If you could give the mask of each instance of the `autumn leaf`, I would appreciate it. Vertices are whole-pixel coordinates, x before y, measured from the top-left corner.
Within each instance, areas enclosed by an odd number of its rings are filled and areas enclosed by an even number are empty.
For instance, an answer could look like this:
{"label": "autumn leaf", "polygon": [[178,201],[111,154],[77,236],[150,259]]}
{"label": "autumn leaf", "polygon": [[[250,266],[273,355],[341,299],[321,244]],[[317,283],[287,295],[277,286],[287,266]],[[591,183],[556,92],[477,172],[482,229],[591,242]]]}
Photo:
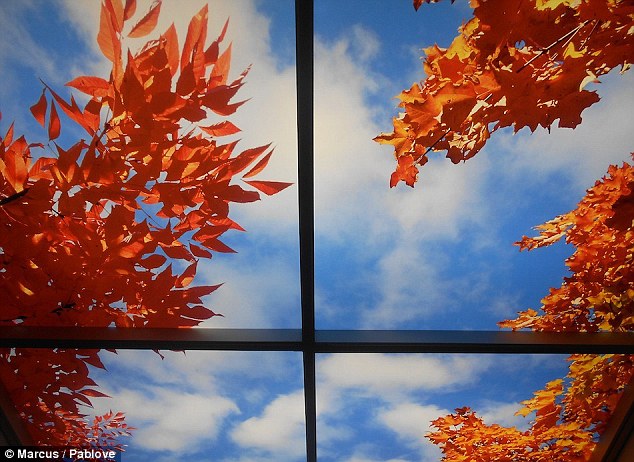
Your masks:
{"label": "autumn leaf", "polygon": [[100,14],[100,25],[97,37],[97,42],[104,56],[114,63],[117,60],[121,53],[121,46],[117,36],[117,34],[112,22],[111,12],[106,8],[102,6]]}
{"label": "autumn leaf", "polygon": [[240,132],[239,128],[229,121],[225,121],[209,126],[199,126],[204,132],[214,137],[230,135]]}
{"label": "autumn leaf", "polygon": [[43,128],[45,125],[45,121],[47,106],[47,100],[45,95],[45,91],[43,91],[41,96],[36,104],[32,105],[30,109],[33,115],[38,122]]}
{"label": "autumn leaf", "polygon": [[52,102],[50,111],[49,118],[48,132],[49,140],[53,140],[59,137],[61,129],[61,125],[59,117],[56,109],[56,105]]}
{"label": "autumn leaf", "polygon": [[252,186],[268,195],[273,195],[283,190],[292,185],[292,183],[269,181],[243,180]]}
{"label": "autumn leaf", "polygon": [[152,6],[148,12],[132,29],[129,33],[127,37],[133,38],[137,38],[146,36],[154,30],[157,24],[160,12],[161,2],[157,0]]}
{"label": "autumn leaf", "polygon": [[93,97],[106,97],[111,89],[110,83],[100,77],[90,76],[80,76],[66,83],[66,85],[74,88]]}

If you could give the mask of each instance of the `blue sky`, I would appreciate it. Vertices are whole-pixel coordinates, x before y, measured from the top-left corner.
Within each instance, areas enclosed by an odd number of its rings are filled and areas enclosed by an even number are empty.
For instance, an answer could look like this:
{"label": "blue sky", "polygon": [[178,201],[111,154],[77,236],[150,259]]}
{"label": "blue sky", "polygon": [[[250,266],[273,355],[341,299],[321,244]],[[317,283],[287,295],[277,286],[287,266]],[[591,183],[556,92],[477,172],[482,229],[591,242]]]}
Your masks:
{"label": "blue sky", "polygon": [[[389,148],[370,141],[381,131],[389,131],[397,102],[391,98],[421,78],[420,48],[434,44],[449,45],[457,26],[470,15],[466,1],[427,6],[415,13],[409,0],[315,1],[315,122],[316,322],[319,329],[496,329],[496,322],[511,317],[518,310],[539,306],[539,300],[566,275],[563,259],[572,251],[564,245],[526,254],[511,245],[538,224],[571,209],[609,164],[627,160],[633,140],[630,111],[634,100],[633,76],[607,76],[599,88],[603,100],[586,112],[579,129],[495,134],[483,152],[465,164],[454,165],[439,156],[426,166],[416,188],[389,188],[389,176],[395,165]],[[301,355],[288,353],[206,352],[166,353],[163,361],[153,352],[104,353],[107,372],[95,371],[96,380],[113,399],[97,399],[96,411],[123,410],[137,430],[129,445],[126,461],[178,460],[182,454],[198,459],[228,462],[301,460],[305,457]],[[320,355],[317,362],[319,459],[332,462],[439,461],[439,453],[422,438],[431,420],[454,408],[469,405],[491,422],[526,426],[529,419],[514,417],[518,402],[566,370],[563,356],[457,355]],[[226,283],[208,299],[209,306],[226,317],[212,319],[208,327],[300,327],[296,186],[263,201],[234,208],[234,217],[248,232],[231,234],[226,240],[239,254],[216,256],[198,272],[199,283]],[[232,120],[243,129],[240,146],[247,148],[273,142],[277,149],[266,178],[297,182],[293,2],[285,0],[210,1],[210,31],[219,31],[228,15],[231,19],[228,40],[233,40],[233,75],[254,64],[241,96],[252,98]],[[46,136],[27,111],[42,91],[38,77],[61,90],[64,83],[79,74],[107,75],[108,68],[95,43],[99,1],[51,1],[0,2],[0,24],[4,38],[0,45],[0,132],[11,122],[33,142]],[[200,7],[201,1],[165,1],[158,30],[175,21],[182,39],[189,19]]]}

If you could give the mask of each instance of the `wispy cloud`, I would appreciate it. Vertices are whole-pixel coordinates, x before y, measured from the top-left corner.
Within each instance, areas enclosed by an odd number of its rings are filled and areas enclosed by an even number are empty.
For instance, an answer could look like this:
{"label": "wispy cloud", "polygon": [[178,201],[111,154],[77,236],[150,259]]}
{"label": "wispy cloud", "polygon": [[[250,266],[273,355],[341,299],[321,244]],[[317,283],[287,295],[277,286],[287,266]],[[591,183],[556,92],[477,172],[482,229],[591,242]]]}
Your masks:
{"label": "wispy cloud", "polygon": [[[428,431],[431,420],[447,414],[447,410],[431,403],[431,396],[470,387],[491,364],[486,358],[460,355],[399,355],[377,354],[338,354],[322,357],[317,364],[318,385],[317,389],[318,419],[318,428],[321,449],[329,460],[343,460],[344,454],[355,454],[351,460],[363,460],[374,451],[363,447],[374,444],[365,434],[371,431],[384,432],[386,428],[407,448],[427,460],[434,460],[439,452],[422,436]],[[328,431],[332,428],[346,428],[347,432]],[[364,421],[356,428],[351,425],[352,421]]]}
{"label": "wispy cloud", "polygon": [[136,390],[125,390],[117,394],[117,403],[135,423],[134,440],[136,444],[151,450],[178,453],[197,452],[203,443],[215,441],[227,415],[239,412],[238,406],[230,399],[221,396],[198,393],[186,393],[178,389],[170,389],[155,387],[142,387]]}
{"label": "wispy cloud", "polygon": [[231,433],[232,439],[244,448],[273,457],[277,457],[277,460],[305,460],[306,449],[305,440],[304,395],[302,390],[288,394],[279,396],[266,406],[261,415],[249,418],[238,425]]}
{"label": "wispy cloud", "polygon": [[422,460],[434,461],[440,459],[440,451],[437,447],[430,444],[425,438],[425,434],[433,430],[431,422],[441,416],[447,415],[449,411],[432,404],[428,405],[424,405],[408,402],[403,402],[395,406],[384,409],[378,414],[378,421],[387,427],[395,433],[399,440],[402,440],[407,445],[420,451]]}

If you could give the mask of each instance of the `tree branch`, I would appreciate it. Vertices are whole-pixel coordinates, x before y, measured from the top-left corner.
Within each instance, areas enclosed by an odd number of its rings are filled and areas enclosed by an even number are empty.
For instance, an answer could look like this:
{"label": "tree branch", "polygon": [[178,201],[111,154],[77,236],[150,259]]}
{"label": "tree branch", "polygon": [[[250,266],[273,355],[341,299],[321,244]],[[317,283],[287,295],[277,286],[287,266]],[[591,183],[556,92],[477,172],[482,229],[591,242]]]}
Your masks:
{"label": "tree branch", "polygon": [[0,199],[0,206],[2,206],[17,200],[23,196],[28,192],[30,188],[26,188],[21,191],[10,196]]}

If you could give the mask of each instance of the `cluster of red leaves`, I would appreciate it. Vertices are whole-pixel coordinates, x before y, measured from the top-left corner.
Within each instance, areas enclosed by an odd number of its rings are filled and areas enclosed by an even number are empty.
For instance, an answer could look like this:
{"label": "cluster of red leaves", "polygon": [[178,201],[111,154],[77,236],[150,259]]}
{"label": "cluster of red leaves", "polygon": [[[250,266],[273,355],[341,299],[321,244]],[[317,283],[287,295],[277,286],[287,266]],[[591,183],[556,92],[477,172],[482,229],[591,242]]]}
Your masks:
{"label": "cluster of red leaves", "polygon": [[[634,330],[634,276],[632,266],[634,259],[634,167],[626,163],[619,167],[611,166],[608,175],[589,189],[575,210],[539,226],[540,235],[532,238],[524,237],[518,244],[521,249],[532,249],[550,245],[563,238],[575,247],[575,253],[565,261],[571,272],[559,288],[553,288],[543,300],[540,312],[529,310],[519,313],[518,319],[501,322],[499,326],[515,329],[528,328],[539,331],[625,332]],[[443,449],[445,461],[481,460],[546,461],[556,460],[587,461],[595,445],[594,436],[602,433],[623,391],[634,375],[634,357],[626,355],[577,355],[569,356],[569,372],[565,381],[560,379],[549,383],[531,399],[524,402],[517,414],[526,416],[534,412],[536,417],[527,431],[495,425],[487,425],[466,407],[433,422],[437,430],[429,434],[428,438]]]}
{"label": "cluster of red leaves", "polygon": [[[398,96],[403,113],[393,119],[394,130],[375,137],[376,142],[393,145],[397,166],[389,181],[392,187],[402,180],[411,187],[416,182],[419,168],[425,164],[431,151],[443,151],[455,163],[471,158],[481,150],[493,131],[513,125],[515,132],[527,126],[532,131],[541,126],[549,129],[557,119],[559,127],[573,128],[580,123],[582,111],[599,100],[597,93],[583,88],[617,66],[626,71],[634,58],[634,7],[631,3],[614,0],[538,0],[522,2],[503,2],[471,0],[475,16],[459,29],[459,34],[447,49],[434,46],[425,49],[424,82],[414,84]],[[420,7],[422,0],[414,0],[415,7]]]}
{"label": "cluster of red leaves", "polygon": [[88,365],[104,368],[96,350],[36,349],[15,349],[9,352],[3,351],[0,360],[0,378],[16,408],[20,412],[35,443],[51,445],[64,445],[80,447],[93,446],[97,447],[114,446],[121,448],[118,438],[122,436],[129,436],[132,428],[125,423],[123,413],[114,414],[110,412],[102,416],[97,416],[89,425],[85,415],[79,412],[78,403],[92,407],[90,398],[108,396],[94,388],[98,385],[89,376]]}
{"label": "cluster of red leaves", "polygon": [[[400,181],[413,186],[430,150],[444,151],[455,164],[474,156],[485,144],[493,131],[513,125],[515,132],[527,126],[532,132],[539,126],[549,129],[557,119],[559,126],[573,128],[581,122],[581,111],[600,99],[596,93],[583,88],[619,65],[624,72],[634,60],[634,5],[614,0],[536,0],[517,3],[471,0],[475,17],[461,27],[449,49],[436,46],[426,49],[425,80],[399,95],[404,112],[394,120],[394,132],[377,136],[376,141],[394,146],[397,166],[390,183],[393,187]],[[541,331],[622,332],[634,330],[634,168],[626,163],[621,167],[610,167],[608,175],[591,187],[576,209],[539,226],[539,237],[524,237],[518,244],[522,250],[547,246],[563,238],[576,249],[566,263],[571,273],[559,288],[554,288],[542,301],[541,311],[523,310],[516,319],[500,322],[500,327]],[[432,422],[436,430],[426,436],[443,450],[444,461],[587,461],[623,391],[634,375],[634,357],[625,355],[571,355],[568,377],[550,382],[525,402],[517,415],[535,415],[528,431],[485,423],[467,407]],[[414,0],[416,10],[424,0]]]}
{"label": "cluster of red leaves", "polygon": [[[47,129],[48,145],[30,144],[22,137],[14,137],[13,124],[0,142],[0,290],[4,304],[1,323],[48,326],[191,327],[217,314],[202,305],[201,299],[219,286],[192,286],[199,259],[212,258],[212,252],[234,252],[219,239],[226,231],[243,229],[229,217],[229,204],[252,202],[260,199],[259,191],[271,196],[290,184],[252,179],[267,166],[272,151],[268,145],[236,152],[237,141],[220,144],[218,138],[241,131],[226,118],[245,102],[231,102],[243,83],[248,69],[235,80],[229,80],[231,46],[220,50],[227,28],[207,47],[208,6],[204,6],[192,19],[181,51],[174,24],[157,39],[148,41],[137,53],[123,52],[125,37],[144,37],[154,31],[162,2],[155,1],[148,12],[133,25],[127,23],[135,14],[136,0],[103,0],[97,42],[105,57],[113,63],[110,77],[80,76],[66,84],[88,95],[88,102],[81,108],[73,96],[68,101],[46,85],[38,102],[30,108],[36,120]],[[37,442],[61,444],[94,433],[78,413],[77,403],[90,404],[87,397],[96,396],[86,370],[86,363],[102,367],[94,351],[55,350],[36,355],[24,350],[3,351],[0,357],[0,374],[7,384],[16,373],[30,381],[13,385],[11,394]],[[87,136],[66,149],[55,142],[61,132],[60,110],[86,132]],[[43,155],[33,163],[31,149],[51,150],[52,156]],[[241,174],[244,186],[232,181]],[[209,116],[218,118],[209,126]],[[109,426],[120,421],[111,417]]]}

